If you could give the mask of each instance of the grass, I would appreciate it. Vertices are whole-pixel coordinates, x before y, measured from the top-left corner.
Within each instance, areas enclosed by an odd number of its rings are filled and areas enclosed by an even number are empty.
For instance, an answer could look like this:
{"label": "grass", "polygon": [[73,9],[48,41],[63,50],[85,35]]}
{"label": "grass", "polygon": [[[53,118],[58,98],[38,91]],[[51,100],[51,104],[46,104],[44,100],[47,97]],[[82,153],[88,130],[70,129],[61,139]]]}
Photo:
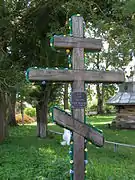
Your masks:
{"label": "grass", "polygon": [[[48,138],[44,139],[40,139],[35,136],[36,132],[36,125],[24,125],[26,126],[15,127],[10,129],[10,136],[5,142],[0,145],[0,180],[64,180],[69,180],[69,170],[70,168],[68,150],[69,152],[69,146],[61,146],[60,143],[62,140],[62,136],[53,133],[49,133]],[[135,149],[126,147],[119,147],[117,152],[113,152],[113,145],[109,145],[105,144],[104,148],[96,148],[95,146],[88,143],[88,160],[89,162],[87,166],[87,180],[135,180],[135,165],[134,161],[135,157]],[[106,140],[114,141],[131,144],[135,144],[135,140],[134,136],[135,132],[132,130],[112,130],[107,128],[106,123],[111,121],[115,117],[111,116],[93,116],[88,118],[87,122],[94,124],[98,127],[103,130]],[[63,129],[55,125],[50,124],[48,129],[55,131],[63,132]]]}

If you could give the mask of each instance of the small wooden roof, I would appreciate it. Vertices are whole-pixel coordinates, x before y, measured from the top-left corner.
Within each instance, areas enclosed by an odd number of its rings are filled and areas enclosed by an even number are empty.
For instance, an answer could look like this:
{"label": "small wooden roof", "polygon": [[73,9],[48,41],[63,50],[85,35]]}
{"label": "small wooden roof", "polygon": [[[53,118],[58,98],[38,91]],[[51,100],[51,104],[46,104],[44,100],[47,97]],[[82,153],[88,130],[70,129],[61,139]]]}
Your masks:
{"label": "small wooden roof", "polygon": [[135,93],[122,92],[118,92],[118,93],[107,101],[107,104],[119,106],[117,105],[135,105]]}
{"label": "small wooden roof", "polygon": [[110,98],[107,102],[107,104],[118,106],[123,105],[135,105],[135,58],[133,58],[132,61],[130,61],[128,66],[126,68],[127,73],[128,73],[126,77],[126,81],[119,86],[119,92],[114,96]]}
{"label": "small wooden roof", "polygon": [[107,104],[118,106],[121,105],[135,105],[135,82],[131,81],[127,81],[129,82],[126,82],[120,85],[119,88],[119,92],[114,96],[110,98],[107,102]]}

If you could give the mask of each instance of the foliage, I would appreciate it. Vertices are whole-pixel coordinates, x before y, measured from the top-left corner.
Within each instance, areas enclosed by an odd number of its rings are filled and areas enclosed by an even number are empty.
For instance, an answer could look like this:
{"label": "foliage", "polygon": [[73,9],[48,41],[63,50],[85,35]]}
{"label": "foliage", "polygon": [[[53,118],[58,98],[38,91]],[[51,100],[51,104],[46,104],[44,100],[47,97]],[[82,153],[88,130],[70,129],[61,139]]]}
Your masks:
{"label": "foliage", "polygon": [[[35,89],[31,88],[28,84],[28,89],[24,83],[24,72],[27,68],[32,66],[53,68],[56,67],[67,67],[67,59],[64,51],[59,52],[58,50],[52,51],[49,45],[49,39],[54,34],[68,34],[67,27],[64,22],[73,14],[80,13],[86,21],[86,27],[91,31],[95,31],[94,33],[94,37],[100,37],[109,44],[109,50],[93,55],[89,55],[87,59],[91,59],[88,63],[94,64],[94,68],[100,64],[99,70],[122,69],[130,61],[129,54],[129,49],[134,49],[135,40],[134,29],[135,25],[134,16],[134,0],[127,1],[110,1],[106,0],[102,1],[95,0],[87,1],[89,0],[82,1],[78,0],[74,1],[57,1],[59,0],[51,1],[39,1],[33,0],[28,2],[27,0],[22,0],[18,1],[1,1],[0,6],[0,48],[0,89],[11,91],[11,87],[16,88],[19,93],[21,98],[25,97],[30,102],[34,105],[42,98],[43,90],[40,82]],[[49,107],[55,103],[51,101],[56,100],[57,104],[61,102],[62,88],[51,83],[51,96],[49,100]],[[105,100],[111,95],[115,94],[115,87],[109,85],[105,92]],[[99,55],[100,62],[97,64],[97,56]],[[93,36],[90,31],[90,38]],[[104,62],[106,66],[102,66]],[[46,87],[44,90],[48,90]]]}
{"label": "foliage", "polygon": [[[26,114],[24,114],[24,124],[30,124],[34,122],[35,122],[35,120]],[[22,120],[22,115],[21,114],[17,114],[16,117],[16,121],[18,124],[22,124],[23,123]]]}
{"label": "foliage", "polygon": [[97,105],[95,104],[93,104],[90,108],[91,111],[97,111]]}
{"label": "foliage", "polygon": [[132,17],[134,15],[135,11],[135,1],[134,0],[130,0],[126,2],[124,9],[124,14]]}
{"label": "foliage", "polygon": [[[115,112],[116,110],[114,106],[112,106],[105,104],[104,107],[104,113],[106,114],[110,114]],[[88,108],[87,106],[87,109],[86,114],[90,114],[90,112],[97,112],[97,104],[93,104],[93,105]]]}
{"label": "foliage", "polygon": [[110,114],[116,112],[115,106],[111,106],[106,104],[105,106],[104,104],[104,110],[106,114]]}
{"label": "foliage", "polygon": [[36,109],[34,108],[25,108],[24,111],[25,114],[31,117],[36,117]]}
{"label": "foliage", "polygon": [[[63,24],[64,18],[58,17],[59,8],[59,4],[56,2],[51,3],[47,1],[48,2],[40,1],[41,2],[33,1],[28,3],[28,1],[21,0],[12,2],[8,1],[2,1],[0,4],[1,13],[0,14],[0,35],[1,43],[0,52],[1,58],[0,62],[1,66],[0,72],[0,79],[3,79],[0,82],[0,88],[2,86],[10,91],[11,87],[16,88],[18,95],[18,100],[22,100],[26,99],[34,104],[34,106],[37,101],[37,93],[35,97],[29,98],[30,94],[30,90],[27,89],[31,87],[24,81],[25,76],[24,75],[24,71],[28,68],[32,66],[43,67],[56,67],[58,66],[63,67],[65,63],[65,54],[60,54],[53,50],[49,46],[49,40],[50,36],[48,35],[50,31],[53,27],[60,29]],[[38,87],[39,89],[39,95],[42,94],[40,87],[41,82]],[[56,96],[55,91],[52,95]]]}
{"label": "foliage", "polygon": [[[44,139],[39,139],[34,136],[36,130],[36,126],[26,125],[24,126],[20,126],[17,128],[15,127],[10,129],[10,136],[8,140],[1,144],[0,149],[0,174],[1,180],[10,179],[34,180],[38,179],[55,180],[69,180],[69,171],[70,167],[69,158],[69,146],[61,146],[62,136],[55,134],[49,133],[48,138]],[[105,145],[104,148],[98,148],[88,143],[88,150],[87,179],[90,180],[96,180],[94,179],[103,180],[115,179],[119,180],[123,179],[124,180],[135,179],[134,172],[134,164],[135,152],[133,148],[123,147],[118,147],[118,152],[114,153],[113,150],[114,149],[113,145]],[[89,119],[87,119],[87,123],[91,122],[103,130],[106,140],[114,141],[131,144],[135,144],[134,131],[130,130],[113,130],[106,128],[103,124],[111,121],[115,116],[94,116]],[[50,130],[59,131],[63,132],[63,129],[55,125],[50,124],[49,127]]]}

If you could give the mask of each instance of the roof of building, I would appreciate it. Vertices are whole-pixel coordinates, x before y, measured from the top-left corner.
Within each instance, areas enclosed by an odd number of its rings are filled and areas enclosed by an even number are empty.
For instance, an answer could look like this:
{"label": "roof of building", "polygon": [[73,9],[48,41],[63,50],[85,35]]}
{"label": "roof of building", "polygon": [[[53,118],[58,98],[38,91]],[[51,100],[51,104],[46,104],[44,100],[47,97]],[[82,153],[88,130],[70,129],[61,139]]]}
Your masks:
{"label": "roof of building", "polygon": [[133,58],[132,63],[132,65],[130,61],[129,66],[127,70],[128,74],[128,75],[125,82],[120,85],[119,88],[119,92],[114,96],[110,98],[107,102],[107,104],[114,105],[135,105],[135,58]]}
{"label": "roof of building", "polygon": [[125,92],[118,92],[118,93],[107,101],[107,104],[114,105],[135,105],[135,93],[131,92],[133,93]]}
{"label": "roof of building", "polygon": [[114,105],[135,105],[135,82],[133,82],[129,81],[131,82],[126,82],[120,85],[119,88],[119,92],[114,96],[110,98],[107,102],[107,104]]}

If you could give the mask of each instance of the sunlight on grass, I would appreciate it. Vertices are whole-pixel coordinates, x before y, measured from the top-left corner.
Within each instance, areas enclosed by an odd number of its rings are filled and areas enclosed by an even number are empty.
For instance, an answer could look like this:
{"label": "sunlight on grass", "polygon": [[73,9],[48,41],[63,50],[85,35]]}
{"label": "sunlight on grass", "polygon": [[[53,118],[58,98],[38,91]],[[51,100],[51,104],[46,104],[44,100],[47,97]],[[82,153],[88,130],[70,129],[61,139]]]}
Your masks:
{"label": "sunlight on grass", "polygon": [[43,149],[45,148],[39,148],[39,153],[43,153],[43,154],[47,152],[47,153],[51,154],[55,154],[55,151],[49,147],[50,148]]}
{"label": "sunlight on grass", "polygon": [[33,126],[37,125],[37,122],[34,122],[29,124],[25,124],[23,125],[24,124],[19,124],[19,126]]}
{"label": "sunlight on grass", "polygon": [[48,126],[55,126],[57,124],[53,123],[48,123]]}
{"label": "sunlight on grass", "polygon": [[111,121],[103,122],[96,122],[92,121],[91,124],[97,125],[100,124],[98,125],[103,124],[107,124],[111,123]]}
{"label": "sunlight on grass", "polygon": [[98,115],[96,116],[87,116],[87,118],[86,118],[88,122],[96,122],[94,123],[101,122],[107,122],[111,121],[116,117],[114,116],[109,115],[111,116],[102,116]]}
{"label": "sunlight on grass", "polygon": [[[62,135],[59,135],[49,132],[47,138],[41,139],[36,137],[36,126],[32,124],[33,125],[27,125],[16,127],[11,128],[9,134],[10,135],[8,139],[0,145],[0,180],[15,180],[13,179],[22,180],[70,180],[69,172],[70,166],[69,150],[69,146],[61,146]],[[87,180],[135,180],[135,167],[134,163],[135,155],[135,149],[126,147],[118,147],[118,150],[115,154],[114,150],[114,146],[110,144],[105,144],[104,148],[98,148],[88,142],[87,149],[88,147],[88,155],[87,176]],[[115,116],[94,116],[87,118],[87,124],[92,123],[96,125],[99,129],[103,130],[104,135],[106,140],[113,141],[130,144],[135,144],[134,130],[116,130],[108,129],[106,123],[110,122]],[[47,129],[59,132],[63,132],[63,128],[60,127],[54,124],[50,123]]]}

